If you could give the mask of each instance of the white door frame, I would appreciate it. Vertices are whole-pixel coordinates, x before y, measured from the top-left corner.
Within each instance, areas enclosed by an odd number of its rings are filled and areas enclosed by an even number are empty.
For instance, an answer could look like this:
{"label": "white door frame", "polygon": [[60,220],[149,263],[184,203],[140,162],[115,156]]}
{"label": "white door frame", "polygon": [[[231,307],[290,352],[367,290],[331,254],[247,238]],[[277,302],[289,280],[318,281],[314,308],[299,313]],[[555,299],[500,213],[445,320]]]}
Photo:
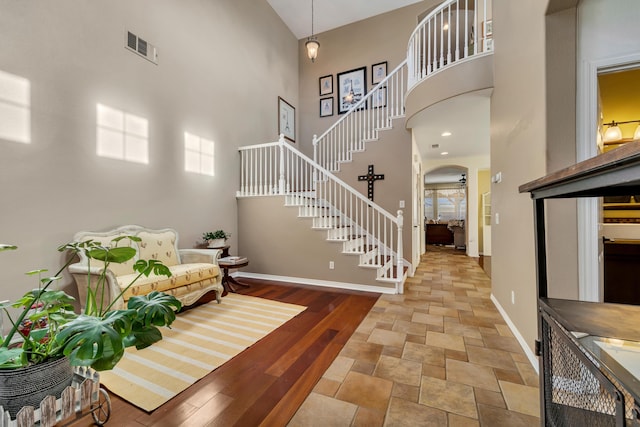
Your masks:
{"label": "white door frame", "polygon": [[[633,54],[593,61],[584,61],[580,66],[581,80],[579,84],[576,99],[577,126],[576,133],[576,146],[577,162],[582,161],[597,155],[597,131],[595,123],[599,123],[598,110],[598,73],[616,71],[640,67],[640,54]],[[579,198],[577,203],[578,209],[578,253],[579,299],[583,301],[594,301],[603,301],[602,266],[603,257],[600,249],[600,198]]]}

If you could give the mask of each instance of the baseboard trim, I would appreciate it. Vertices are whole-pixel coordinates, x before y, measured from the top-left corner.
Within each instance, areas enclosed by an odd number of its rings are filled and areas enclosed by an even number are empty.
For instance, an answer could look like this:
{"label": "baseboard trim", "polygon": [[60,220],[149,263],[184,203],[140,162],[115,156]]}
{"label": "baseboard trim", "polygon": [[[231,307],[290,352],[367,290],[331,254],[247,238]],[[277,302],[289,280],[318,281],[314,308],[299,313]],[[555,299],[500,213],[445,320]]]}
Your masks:
{"label": "baseboard trim", "polygon": [[526,355],[529,360],[535,371],[539,374],[539,362],[538,358],[527,344],[526,341],[519,332],[515,325],[511,320],[507,314],[493,294],[491,294],[491,300],[494,304],[502,316],[505,320],[512,333],[519,343]]}
{"label": "baseboard trim", "polygon": [[237,271],[233,276],[238,277],[250,278],[267,280],[278,281],[288,283],[296,283],[315,286],[324,287],[370,292],[386,294],[396,294],[395,288],[390,288],[378,287],[369,285],[319,280],[315,279],[294,277],[263,274]]}

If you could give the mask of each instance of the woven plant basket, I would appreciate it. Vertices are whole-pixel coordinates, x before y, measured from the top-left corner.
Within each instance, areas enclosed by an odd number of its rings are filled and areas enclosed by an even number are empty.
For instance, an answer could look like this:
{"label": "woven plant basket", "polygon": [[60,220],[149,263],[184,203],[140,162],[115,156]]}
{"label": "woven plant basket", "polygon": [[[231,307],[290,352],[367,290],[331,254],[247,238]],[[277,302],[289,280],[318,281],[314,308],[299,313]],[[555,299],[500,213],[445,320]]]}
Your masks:
{"label": "woven plant basket", "polygon": [[0,370],[0,404],[14,419],[19,410],[24,406],[32,406],[37,409],[45,396],[52,395],[59,398],[65,388],[71,384],[73,377],[73,370],[67,357],[63,357],[45,362],[17,369]]}

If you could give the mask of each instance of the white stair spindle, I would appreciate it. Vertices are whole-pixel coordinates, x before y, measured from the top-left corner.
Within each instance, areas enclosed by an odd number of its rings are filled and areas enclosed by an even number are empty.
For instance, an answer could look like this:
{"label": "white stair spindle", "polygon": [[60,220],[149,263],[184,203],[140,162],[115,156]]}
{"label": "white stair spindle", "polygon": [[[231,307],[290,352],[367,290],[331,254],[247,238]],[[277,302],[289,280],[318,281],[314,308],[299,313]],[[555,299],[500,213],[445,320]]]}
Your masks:
{"label": "white stair spindle", "polygon": [[443,29],[444,23],[444,13],[442,10],[440,13],[440,31],[439,35],[440,45],[440,55],[438,68],[442,68],[444,64],[444,27]]}
{"label": "white stair spindle", "polygon": [[397,219],[396,219],[398,235],[397,239],[397,243],[396,258],[397,256],[396,265],[397,265],[396,278],[400,287],[397,291],[399,293],[403,293],[402,284],[402,278],[404,275],[403,248],[403,242],[402,238],[403,230],[403,211],[398,209],[397,214]]}
{"label": "white stair spindle", "polygon": [[450,64],[452,59],[451,52],[451,33],[452,29],[451,18],[451,5],[449,5],[447,9],[447,15],[448,13],[447,20],[448,29],[447,32],[447,64]]}
{"label": "white stair spindle", "polygon": [[279,152],[280,156],[280,161],[279,180],[278,191],[280,195],[285,195],[285,164],[284,141],[284,134],[280,134],[279,143],[280,148]]}
{"label": "white stair spindle", "polygon": [[455,57],[456,61],[460,59],[460,43],[459,45],[460,39],[460,28],[459,24],[460,10],[460,0],[456,1],[456,39],[455,43],[456,47],[455,52]]}
{"label": "white stair spindle", "polygon": [[468,27],[469,29],[468,14],[468,0],[465,0],[465,15],[464,34],[465,34],[464,41],[464,56],[465,58],[469,56],[468,44],[469,42]]}

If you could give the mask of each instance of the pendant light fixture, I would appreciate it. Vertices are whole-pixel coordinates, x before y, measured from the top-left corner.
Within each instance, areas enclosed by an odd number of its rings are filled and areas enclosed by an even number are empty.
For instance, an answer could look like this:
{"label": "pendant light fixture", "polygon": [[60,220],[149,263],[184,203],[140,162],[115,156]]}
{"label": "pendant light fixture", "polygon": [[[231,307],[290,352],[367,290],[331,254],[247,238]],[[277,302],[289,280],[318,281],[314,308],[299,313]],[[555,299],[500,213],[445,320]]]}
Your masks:
{"label": "pendant light fixture", "polygon": [[309,58],[313,63],[317,57],[320,44],[319,43],[314,35],[314,0],[311,0],[311,36],[307,40],[305,44],[307,50],[307,54]]}

